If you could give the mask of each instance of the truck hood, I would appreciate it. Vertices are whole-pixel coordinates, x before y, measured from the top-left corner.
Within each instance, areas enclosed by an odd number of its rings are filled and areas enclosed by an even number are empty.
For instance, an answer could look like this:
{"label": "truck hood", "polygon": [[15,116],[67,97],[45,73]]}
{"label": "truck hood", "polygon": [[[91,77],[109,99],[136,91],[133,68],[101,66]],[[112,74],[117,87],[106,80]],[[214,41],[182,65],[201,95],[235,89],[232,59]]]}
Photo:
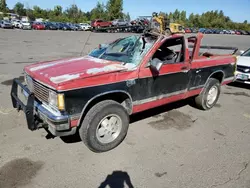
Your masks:
{"label": "truck hood", "polygon": [[77,79],[83,79],[88,77],[100,75],[118,71],[127,70],[135,67],[135,65],[129,64],[124,65],[120,62],[109,61],[92,57],[87,55],[82,57],[62,59],[57,60],[53,61],[42,62],[30,65],[25,67],[24,71],[29,75],[38,81],[39,81],[54,88],[68,83],[73,81]]}
{"label": "truck hood", "polygon": [[237,65],[246,66],[250,67],[250,57],[240,56],[238,56]]}

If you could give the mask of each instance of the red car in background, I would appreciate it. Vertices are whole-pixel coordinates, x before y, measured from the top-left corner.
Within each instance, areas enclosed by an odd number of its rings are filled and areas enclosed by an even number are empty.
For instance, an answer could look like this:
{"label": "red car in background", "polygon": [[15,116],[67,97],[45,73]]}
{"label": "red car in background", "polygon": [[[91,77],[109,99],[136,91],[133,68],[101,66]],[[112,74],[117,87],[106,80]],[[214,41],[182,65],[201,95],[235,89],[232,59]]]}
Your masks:
{"label": "red car in background", "polygon": [[185,28],[185,33],[192,33],[191,29],[187,28]]}
{"label": "red car in background", "polygon": [[99,19],[95,19],[97,20],[93,20],[91,23],[91,27],[95,28],[106,27],[111,27],[112,26],[112,22],[108,21],[106,21]]}
{"label": "red car in background", "polygon": [[236,36],[237,35],[241,35],[241,32],[239,31],[235,31]]}
{"label": "red car in background", "polygon": [[39,30],[45,30],[45,25],[39,22],[36,22],[32,24],[32,29]]}

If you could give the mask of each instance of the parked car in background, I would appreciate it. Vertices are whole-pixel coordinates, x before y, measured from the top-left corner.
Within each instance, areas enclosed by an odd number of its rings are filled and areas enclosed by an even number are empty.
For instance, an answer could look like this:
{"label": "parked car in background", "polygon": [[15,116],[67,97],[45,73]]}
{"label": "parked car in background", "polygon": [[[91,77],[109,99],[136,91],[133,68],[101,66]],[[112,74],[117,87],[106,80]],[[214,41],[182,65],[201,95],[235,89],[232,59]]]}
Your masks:
{"label": "parked car in background", "polygon": [[198,32],[203,33],[205,33],[206,29],[204,28],[200,28],[198,31]]}
{"label": "parked car in background", "polygon": [[83,30],[81,26],[79,25],[81,24],[74,24],[77,30],[78,31],[82,31]]}
{"label": "parked car in background", "polygon": [[37,30],[45,30],[45,25],[43,23],[39,22],[34,22],[32,25],[32,29]]}
{"label": "parked car in background", "polygon": [[45,25],[45,29],[48,30],[58,30],[58,27],[54,24],[50,22],[45,22],[44,25]]}
{"label": "parked car in background", "polygon": [[229,30],[230,34],[235,34],[235,31],[231,30]]}
{"label": "parked car in background", "polygon": [[185,29],[185,33],[192,33],[191,29],[189,28],[185,28],[184,31]]}
{"label": "parked car in background", "polygon": [[236,78],[236,82],[242,82],[240,83],[250,84],[250,48],[244,52],[241,52],[241,55],[237,57],[237,67]]}
{"label": "parked car in background", "polygon": [[16,28],[20,28],[21,25],[21,21],[19,20],[12,20],[12,22],[11,22],[13,27]]}
{"label": "parked car in background", "polygon": [[193,34],[194,33],[198,33],[198,29],[196,28],[190,28]]}
{"label": "parked car in background", "polygon": [[241,35],[241,32],[237,30],[235,32],[236,35]]}
{"label": "parked car in background", "polygon": [[0,23],[0,27],[6,29],[13,29],[14,26],[11,24],[12,23],[6,20],[2,20]]}
{"label": "parked car in background", "polygon": [[31,28],[31,23],[27,21],[21,21],[21,23],[19,27],[20,27],[20,29],[26,30],[30,30]]}
{"label": "parked car in background", "polygon": [[129,22],[124,19],[116,19],[112,21],[112,25],[115,26],[128,26],[129,24]]}
{"label": "parked car in background", "polygon": [[91,25],[90,25],[87,23],[81,23],[79,24],[84,32],[85,31],[91,30]]}
{"label": "parked car in background", "polygon": [[224,34],[230,34],[232,33],[228,30],[225,30],[224,28],[223,33]]}
{"label": "parked car in background", "polygon": [[62,30],[67,31],[71,31],[72,29],[68,24],[64,23],[60,23],[61,29]]}
{"label": "parked car in background", "polygon": [[129,23],[132,25],[140,25],[145,26],[149,25],[150,21],[148,19],[144,18],[138,18],[135,20],[133,20]]}
{"label": "parked car in background", "polygon": [[108,21],[106,21],[99,19],[95,19],[97,20],[93,20],[91,23],[91,26],[94,28],[109,27],[113,26],[112,25],[112,22]]}
{"label": "parked car in background", "polygon": [[248,33],[246,31],[242,30],[240,30],[241,34],[244,35],[248,35]]}
{"label": "parked car in background", "polygon": [[205,29],[204,32],[204,34],[212,34],[214,32],[210,29]]}
{"label": "parked car in background", "polygon": [[66,23],[71,29],[73,31],[77,31],[78,29],[77,25],[72,23]]}
{"label": "parked car in background", "polygon": [[222,30],[218,29],[214,29],[213,34],[222,34],[223,33]]}

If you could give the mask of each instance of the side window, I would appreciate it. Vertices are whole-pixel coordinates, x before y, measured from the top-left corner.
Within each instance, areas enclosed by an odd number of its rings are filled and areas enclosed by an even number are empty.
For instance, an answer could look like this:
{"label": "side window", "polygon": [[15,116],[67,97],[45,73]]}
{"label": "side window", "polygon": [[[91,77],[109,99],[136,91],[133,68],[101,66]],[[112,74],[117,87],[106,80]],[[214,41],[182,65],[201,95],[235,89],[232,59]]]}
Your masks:
{"label": "side window", "polygon": [[170,64],[183,63],[185,59],[184,53],[185,55],[184,48],[184,41],[185,41],[183,37],[181,37],[177,38],[167,39],[162,45],[155,53],[152,58],[152,59],[156,58],[163,62],[165,64]]}

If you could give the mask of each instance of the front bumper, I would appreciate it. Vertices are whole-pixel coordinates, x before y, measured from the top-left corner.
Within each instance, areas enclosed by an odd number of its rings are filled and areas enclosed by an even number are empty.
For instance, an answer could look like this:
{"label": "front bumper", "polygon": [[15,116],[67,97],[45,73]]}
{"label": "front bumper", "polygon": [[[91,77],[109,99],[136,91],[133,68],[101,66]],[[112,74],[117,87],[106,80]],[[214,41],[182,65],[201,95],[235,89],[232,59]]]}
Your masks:
{"label": "front bumper", "polygon": [[7,29],[11,29],[14,28],[10,25],[5,25],[1,27]]}
{"label": "front bumper", "polygon": [[[236,82],[247,84],[250,84],[250,73],[243,73],[245,72],[236,71],[236,78],[235,81]],[[241,76],[237,76],[238,75],[244,75],[240,77]],[[244,79],[242,78],[245,77]]]}
{"label": "front bumper", "polygon": [[[34,94],[24,85],[17,79],[15,78],[13,81],[11,92],[11,96],[13,107],[17,109],[18,111],[22,110],[25,114],[27,122],[28,128],[28,129],[32,131],[36,130],[40,128],[44,128],[49,131],[52,135],[57,136],[65,136],[72,135],[76,133],[76,127],[71,127],[70,124],[70,116],[52,112],[49,108],[40,102],[36,100]],[[22,89],[22,94],[27,101],[26,105],[22,102],[18,96],[18,86]]]}
{"label": "front bumper", "polygon": [[31,26],[23,25],[22,28],[24,29],[31,30]]}

